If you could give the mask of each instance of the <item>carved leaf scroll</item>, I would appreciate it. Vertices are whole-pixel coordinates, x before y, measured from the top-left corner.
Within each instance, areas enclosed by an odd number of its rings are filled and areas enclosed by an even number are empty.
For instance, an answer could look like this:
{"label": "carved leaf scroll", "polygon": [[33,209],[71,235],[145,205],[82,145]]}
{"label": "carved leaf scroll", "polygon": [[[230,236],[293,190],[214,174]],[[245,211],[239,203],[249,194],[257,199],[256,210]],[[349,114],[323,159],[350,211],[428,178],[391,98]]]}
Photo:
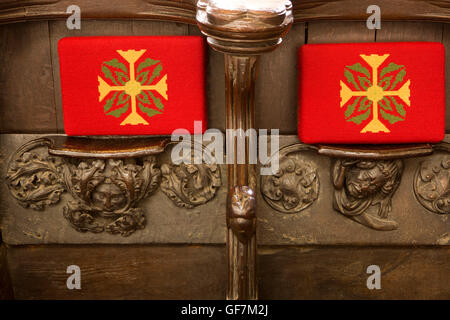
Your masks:
{"label": "carved leaf scroll", "polygon": [[[163,164],[161,167],[162,174],[161,189],[177,206],[185,208],[192,208],[206,203],[212,199],[221,185],[221,174],[219,166],[211,159],[207,159],[207,163],[203,163],[203,156],[204,146],[196,143],[191,144],[186,142],[182,142],[178,145],[183,147],[186,151],[178,155],[172,154],[172,159],[173,163],[169,164]],[[195,152],[196,149],[202,152]]]}
{"label": "carved leaf scroll", "polygon": [[42,210],[49,206],[59,202],[61,194],[65,191],[66,187],[61,176],[63,162],[61,158],[49,156],[47,153],[36,152],[32,152],[33,149],[39,149],[48,145],[49,141],[45,139],[37,139],[25,144],[14,153],[9,164],[6,176],[6,182],[12,195],[22,207],[38,210]]}
{"label": "carved leaf scroll", "polygon": [[318,198],[319,192],[319,179],[316,168],[313,163],[302,158],[302,151],[306,149],[301,145],[293,145],[281,149],[279,155],[279,169],[276,174],[269,176],[262,176],[261,181],[261,191],[266,202],[273,208],[278,211],[285,213],[294,213],[302,211],[309,206]]}
{"label": "carved leaf scroll", "polygon": [[446,214],[450,213],[450,157],[444,156],[437,159],[423,161],[419,166],[415,175],[414,182],[414,189],[415,195],[419,202],[427,209],[438,214]]}

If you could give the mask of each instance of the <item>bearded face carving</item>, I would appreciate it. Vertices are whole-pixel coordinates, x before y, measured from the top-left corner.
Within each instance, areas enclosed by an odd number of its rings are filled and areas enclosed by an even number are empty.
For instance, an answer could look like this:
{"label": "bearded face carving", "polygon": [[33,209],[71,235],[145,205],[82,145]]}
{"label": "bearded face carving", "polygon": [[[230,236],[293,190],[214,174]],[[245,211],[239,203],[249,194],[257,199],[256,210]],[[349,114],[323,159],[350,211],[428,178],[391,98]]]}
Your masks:
{"label": "bearded face carving", "polygon": [[334,208],[344,215],[372,229],[386,231],[398,229],[398,223],[389,219],[389,214],[392,209],[392,197],[397,189],[400,182],[403,169],[403,164],[401,160],[381,160],[377,161],[357,160],[337,160],[333,169],[333,182],[335,187],[334,200]]}

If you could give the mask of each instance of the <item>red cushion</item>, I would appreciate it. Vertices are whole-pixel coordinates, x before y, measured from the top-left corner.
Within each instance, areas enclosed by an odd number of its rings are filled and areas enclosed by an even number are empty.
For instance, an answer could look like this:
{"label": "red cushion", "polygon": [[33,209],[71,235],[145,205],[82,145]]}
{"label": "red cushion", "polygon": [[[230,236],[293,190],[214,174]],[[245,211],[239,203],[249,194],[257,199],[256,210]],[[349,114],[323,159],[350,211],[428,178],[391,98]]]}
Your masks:
{"label": "red cushion", "polygon": [[194,121],[203,121],[203,130],[206,130],[206,118],[204,80],[204,45],[202,37],[192,36],[154,36],[149,37],[74,37],[61,39],[58,44],[65,131],[69,135],[156,135],[171,134],[174,129],[185,128],[194,133]]}
{"label": "red cushion", "polygon": [[[399,43],[310,44],[302,46],[299,51],[299,92],[298,131],[300,140],[306,143],[364,143],[371,144],[394,143],[435,142],[444,139],[445,129],[445,58],[444,47],[441,43],[425,42],[405,42]],[[377,85],[373,87],[375,73]]]}

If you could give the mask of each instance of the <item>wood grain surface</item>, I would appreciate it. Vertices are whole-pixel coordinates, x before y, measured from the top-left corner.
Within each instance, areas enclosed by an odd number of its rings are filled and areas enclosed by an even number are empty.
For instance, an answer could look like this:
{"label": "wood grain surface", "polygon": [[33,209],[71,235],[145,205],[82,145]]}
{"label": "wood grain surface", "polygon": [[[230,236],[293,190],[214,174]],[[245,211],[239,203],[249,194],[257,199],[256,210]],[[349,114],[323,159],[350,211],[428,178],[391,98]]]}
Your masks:
{"label": "wood grain surface", "polygon": [[[225,248],[221,246],[128,246],[92,246],[21,246],[8,248],[8,259],[17,299],[225,299],[226,264]],[[260,299],[450,299],[450,290],[448,257],[450,253],[450,248],[414,248],[396,247],[392,248],[370,247],[298,247],[260,246],[258,250],[258,270]],[[68,290],[66,286],[67,275],[66,268],[74,263],[81,268],[81,290]],[[378,265],[381,270],[381,290],[369,290],[366,285],[368,275],[366,271],[369,265]]]}
{"label": "wood grain surface", "polygon": [[[226,287],[226,251],[224,246],[137,246],[131,245],[117,246],[32,246],[10,247],[8,251],[8,258],[16,299],[224,299]],[[81,270],[81,290],[67,290],[66,281],[69,276],[66,271],[69,265],[78,265]]]}
{"label": "wood grain surface", "polygon": [[0,27],[0,59],[2,67],[0,69],[0,133],[5,132],[56,132],[55,100],[54,93],[52,67],[49,40],[48,22],[42,21],[23,24],[14,24]]}
{"label": "wood grain surface", "polygon": [[[121,0],[99,0],[95,1],[85,0],[80,0],[76,2],[83,10],[84,19],[160,19],[195,24],[196,0],[129,0],[125,2]],[[295,23],[316,20],[367,20],[366,8],[374,3],[370,0],[339,0],[329,1],[307,0],[292,0]],[[444,0],[429,1],[425,0],[379,0],[375,3],[381,7],[384,20],[403,20],[448,21],[450,17],[448,9],[448,2]],[[63,19],[67,17],[66,8],[74,2],[70,0],[27,0],[23,1],[5,0],[0,5],[0,23],[48,19]]]}
{"label": "wood grain surface", "polygon": [[298,76],[297,66],[298,48],[305,43],[305,24],[301,23],[293,26],[284,40],[282,45],[276,50],[261,56],[259,64],[258,80],[256,86],[256,127],[263,129],[279,129],[281,134],[292,134],[297,132],[297,74]]}
{"label": "wood grain surface", "polygon": [[[259,247],[259,290],[261,299],[442,299],[446,300],[450,299],[450,266],[448,259],[450,252],[450,248],[413,248],[397,247],[392,248],[370,247],[332,247]],[[371,275],[366,273],[369,265],[378,265],[381,270],[381,290],[369,290],[366,285],[367,278]]]}
{"label": "wood grain surface", "polygon": [[5,245],[1,242],[1,237],[0,239],[0,300],[6,300],[13,299],[13,290],[11,284],[10,276],[7,263],[7,249]]}

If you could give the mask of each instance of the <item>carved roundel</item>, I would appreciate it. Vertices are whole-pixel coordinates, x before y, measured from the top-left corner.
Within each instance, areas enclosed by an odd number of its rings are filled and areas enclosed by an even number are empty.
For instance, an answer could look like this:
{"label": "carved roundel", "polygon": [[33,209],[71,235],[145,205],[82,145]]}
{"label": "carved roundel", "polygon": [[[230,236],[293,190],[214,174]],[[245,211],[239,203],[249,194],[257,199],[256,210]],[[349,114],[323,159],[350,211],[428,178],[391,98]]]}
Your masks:
{"label": "carved roundel", "polygon": [[279,153],[279,169],[276,174],[268,176],[262,176],[261,181],[261,191],[266,202],[273,208],[278,211],[286,213],[294,213],[299,212],[309,206],[318,198],[319,192],[319,179],[316,166],[311,162],[304,159],[301,152],[305,150],[304,146],[300,145],[293,145],[281,149]]}
{"label": "carved roundel", "polygon": [[445,156],[434,160],[428,160],[421,163],[415,175],[414,184],[414,191],[417,199],[425,208],[435,213],[442,214],[446,214],[450,213],[450,156]]}

